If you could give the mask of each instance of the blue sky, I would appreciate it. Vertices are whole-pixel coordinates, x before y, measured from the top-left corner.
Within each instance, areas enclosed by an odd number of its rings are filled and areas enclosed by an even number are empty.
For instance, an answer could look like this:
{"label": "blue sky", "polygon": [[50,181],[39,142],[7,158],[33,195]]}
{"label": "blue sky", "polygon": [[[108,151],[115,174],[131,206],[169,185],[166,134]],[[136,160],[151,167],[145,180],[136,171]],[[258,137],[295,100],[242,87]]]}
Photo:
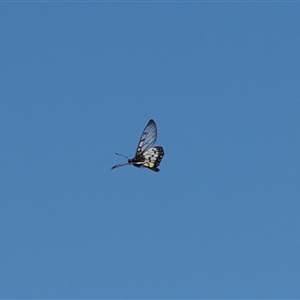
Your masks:
{"label": "blue sky", "polygon": [[[111,3],[104,2],[0,3],[1,34],[1,121],[0,298],[300,298],[300,187],[300,135],[300,32],[299,3],[235,3],[231,2],[167,3]],[[158,173],[129,166],[111,171],[112,166],[126,160],[114,155],[115,151],[133,157],[142,130],[152,117],[158,125],[158,144],[166,150]]]}

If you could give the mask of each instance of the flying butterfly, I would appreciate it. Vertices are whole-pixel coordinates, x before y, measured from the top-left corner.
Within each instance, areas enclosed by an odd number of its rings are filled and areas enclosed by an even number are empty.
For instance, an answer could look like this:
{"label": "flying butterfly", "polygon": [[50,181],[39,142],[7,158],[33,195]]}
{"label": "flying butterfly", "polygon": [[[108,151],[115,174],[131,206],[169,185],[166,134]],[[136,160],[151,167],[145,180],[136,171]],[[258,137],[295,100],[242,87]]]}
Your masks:
{"label": "flying butterfly", "polygon": [[136,167],[145,167],[153,171],[157,172],[159,171],[158,167],[164,155],[164,151],[162,146],[156,146],[152,147],[157,139],[157,128],[156,124],[152,118],[148,123],[143,131],[139,141],[135,155],[135,157],[131,159],[123,155],[116,153],[116,154],[124,157],[128,159],[128,162],[123,164],[117,164],[110,169],[114,169],[123,166],[128,165],[132,165]]}

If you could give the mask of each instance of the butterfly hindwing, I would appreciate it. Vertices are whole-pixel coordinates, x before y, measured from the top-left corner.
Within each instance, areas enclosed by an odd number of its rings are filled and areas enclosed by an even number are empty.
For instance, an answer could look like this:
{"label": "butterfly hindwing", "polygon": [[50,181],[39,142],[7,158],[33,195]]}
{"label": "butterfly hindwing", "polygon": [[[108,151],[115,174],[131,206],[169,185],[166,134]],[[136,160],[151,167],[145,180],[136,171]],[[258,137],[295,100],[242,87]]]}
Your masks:
{"label": "butterfly hindwing", "polygon": [[141,155],[142,161],[141,165],[150,169],[157,172],[160,170],[156,167],[158,167],[163,157],[164,153],[163,147],[159,146],[155,146],[157,147],[150,148],[144,151]]}
{"label": "butterfly hindwing", "polygon": [[131,160],[130,159],[130,164],[132,164],[137,167],[145,167],[157,172],[160,170],[156,167],[158,167],[164,155],[164,152],[163,147],[159,146],[155,146],[146,150]]}

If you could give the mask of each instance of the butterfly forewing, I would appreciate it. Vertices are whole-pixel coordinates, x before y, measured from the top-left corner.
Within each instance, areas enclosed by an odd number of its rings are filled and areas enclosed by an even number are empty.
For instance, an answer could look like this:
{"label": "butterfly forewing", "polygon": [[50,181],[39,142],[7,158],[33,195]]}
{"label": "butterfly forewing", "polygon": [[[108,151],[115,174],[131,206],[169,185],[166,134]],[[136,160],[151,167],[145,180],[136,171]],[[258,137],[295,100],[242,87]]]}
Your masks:
{"label": "butterfly forewing", "polygon": [[121,163],[123,164],[118,164],[113,166],[111,169],[113,169],[118,168],[129,164],[127,163]]}
{"label": "butterfly forewing", "polygon": [[153,146],[157,138],[157,127],[155,122],[151,119],[146,126],[140,138],[136,152],[135,156],[137,156],[147,149]]}

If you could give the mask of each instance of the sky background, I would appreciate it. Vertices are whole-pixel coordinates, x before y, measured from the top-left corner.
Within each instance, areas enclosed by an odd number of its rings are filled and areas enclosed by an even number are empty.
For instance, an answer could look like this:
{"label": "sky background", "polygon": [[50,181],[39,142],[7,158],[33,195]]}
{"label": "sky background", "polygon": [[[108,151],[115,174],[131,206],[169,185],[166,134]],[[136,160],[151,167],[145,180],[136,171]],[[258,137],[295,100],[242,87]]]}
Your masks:
{"label": "sky background", "polygon": [[[300,3],[166,2],[113,3],[101,2],[17,3],[1,2],[0,6],[1,116],[0,298],[300,298],[300,132]],[[114,155],[115,151],[133,158],[142,129],[152,117],[158,125],[158,144],[166,150],[158,173],[129,166],[111,171],[110,167],[127,159]]]}

